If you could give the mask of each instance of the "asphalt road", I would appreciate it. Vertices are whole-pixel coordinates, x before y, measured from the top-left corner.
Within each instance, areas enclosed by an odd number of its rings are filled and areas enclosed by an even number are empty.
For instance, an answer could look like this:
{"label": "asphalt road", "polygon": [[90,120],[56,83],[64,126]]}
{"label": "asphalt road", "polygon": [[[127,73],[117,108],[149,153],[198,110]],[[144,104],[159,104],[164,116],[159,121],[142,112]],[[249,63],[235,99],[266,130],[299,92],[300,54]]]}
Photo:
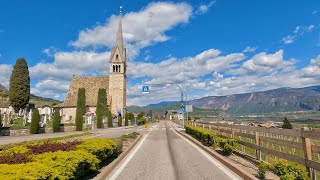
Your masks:
{"label": "asphalt road", "polygon": [[[153,127],[142,139],[137,145],[117,167],[112,172],[107,179],[128,180],[128,179],[132,180],[136,179],[143,180],[151,180],[155,179],[172,180],[176,179],[181,180],[215,179],[219,180],[240,179],[240,178],[224,166],[207,154],[193,145],[188,141],[174,132],[170,122],[168,121],[162,121]],[[176,126],[173,122],[172,125]]]}

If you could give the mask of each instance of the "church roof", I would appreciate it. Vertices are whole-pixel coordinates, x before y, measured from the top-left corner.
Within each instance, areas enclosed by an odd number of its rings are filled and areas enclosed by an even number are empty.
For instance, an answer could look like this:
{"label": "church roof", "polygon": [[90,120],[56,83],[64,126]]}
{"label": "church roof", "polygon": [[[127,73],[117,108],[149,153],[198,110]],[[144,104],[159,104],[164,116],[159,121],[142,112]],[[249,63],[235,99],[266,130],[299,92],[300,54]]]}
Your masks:
{"label": "church roof", "polygon": [[66,97],[64,102],[56,106],[57,107],[76,107],[77,105],[78,92],[79,88],[85,88],[86,100],[86,105],[95,107],[97,102],[98,96],[98,91],[101,87],[102,88],[106,89],[108,95],[109,83],[109,76],[94,76],[90,77],[80,76],[75,76],[72,80],[72,81],[70,85],[69,90]]}

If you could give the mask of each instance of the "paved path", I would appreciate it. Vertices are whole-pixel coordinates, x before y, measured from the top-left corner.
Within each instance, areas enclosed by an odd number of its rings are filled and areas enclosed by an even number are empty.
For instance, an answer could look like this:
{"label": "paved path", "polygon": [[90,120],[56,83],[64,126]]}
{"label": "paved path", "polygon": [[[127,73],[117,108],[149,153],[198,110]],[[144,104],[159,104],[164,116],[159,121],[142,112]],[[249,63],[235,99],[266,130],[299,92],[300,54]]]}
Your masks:
{"label": "paved path", "polygon": [[206,153],[178,134],[174,131],[171,125],[178,126],[167,121],[162,121],[153,127],[142,139],[137,145],[106,179],[128,180],[127,179],[151,180],[155,179],[168,180],[172,180],[176,179],[180,180],[217,179],[221,180],[240,179],[240,178]]}
{"label": "paved path", "polygon": [[[40,134],[31,135],[23,136],[1,136],[0,139],[0,145],[2,145],[14,143],[21,143],[19,142],[38,140],[50,138],[61,137],[76,134],[81,134],[85,132],[60,132],[60,133]],[[124,127],[105,129],[101,129],[89,131],[90,132],[94,134],[90,135],[92,137],[104,137],[113,138],[118,137],[122,135],[127,134],[134,131],[137,131],[142,133],[146,131],[143,127],[135,127],[132,126],[128,127]]]}

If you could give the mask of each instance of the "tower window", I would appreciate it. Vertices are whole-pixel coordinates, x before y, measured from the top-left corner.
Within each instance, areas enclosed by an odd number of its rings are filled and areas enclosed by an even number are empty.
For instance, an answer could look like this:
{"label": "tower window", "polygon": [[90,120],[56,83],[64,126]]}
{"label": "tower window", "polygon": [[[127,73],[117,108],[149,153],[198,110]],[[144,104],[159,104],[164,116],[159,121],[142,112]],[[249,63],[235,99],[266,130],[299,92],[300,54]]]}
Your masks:
{"label": "tower window", "polygon": [[115,65],[113,65],[113,72],[115,72]]}
{"label": "tower window", "polygon": [[118,55],[117,53],[116,58],[118,61]]}
{"label": "tower window", "polygon": [[119,72],[121,72],[121,65],[119,65]]}

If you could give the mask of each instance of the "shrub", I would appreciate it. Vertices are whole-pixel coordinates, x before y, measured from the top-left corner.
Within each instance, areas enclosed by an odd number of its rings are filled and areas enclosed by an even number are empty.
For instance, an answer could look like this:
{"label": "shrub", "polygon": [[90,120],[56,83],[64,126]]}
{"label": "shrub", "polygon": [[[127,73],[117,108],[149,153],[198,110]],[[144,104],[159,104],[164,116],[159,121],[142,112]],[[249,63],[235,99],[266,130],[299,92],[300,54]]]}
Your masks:
{"label": "shrub", "polygon": [[287,179],[302,180],[308,179],[308,174],[304,166],[298,164],[293,162],[289,162],[285,160],[280,160],[275,163],[274,162],[273,168],[272,168],[275,174],[279,176],[281,180]]}
{"label": "shrub", "polygon": [[60,127],[61,119],[60,114],[58,109],[56,109],[54,113],[53,122],[53,132],[58,132],[60,131]]}
{"label": "shrub", "polygon": [[29,153],[18,153],[16,154],[8,155],[4,156],[0,156],[0,164],[17,164],[26,163],[30,161],[31,159],[29,157]]}
{"label": "shrub", "polygon": [[33,134],[37,134],[39,129],[39,125],[40,117],[39,112],[37,108],[35,108],[34,112],[32,114],[31,124],[30,129],[30,133]]}
{"label": "shrub", "polygon": [[142,118],[138,120],[138,125],[145,125],[147,121],[147,119],[146,118]]}
{"label": "shrub", "polygon": [[261,161],[258,167],[258,175],[259,179],[264,180],[266,179],[265,173],[266,175],[266,170],[269,168],[267,164],[262,161]]}
{"label": "shrub", "polygon": [[219,146],[222,150],[222,153],[227,156],[231,155],[234,150],[235,140],[233,139],[229,139],[219,138],[218,142]]}
{"label": "shrub", "polygon": [[121,114],[119,115],[118,116],[118,127],[121,127],[122,125],[122,118]]}
{"label": "shrub", "polygon": [[135,132],[131,132],[133,133],[130,133],[126,135],[122,135],[119,139],[122,141],[128,141],[130,139],[136,139],[139,134],[140,133]]}
{"label": "shrub", "polygon": [[128,111],[125,115],[125,126],[128,126],[129,116],[129,115]]}
{"label": "shrub", "polygon": [[210,146],[215,145],[216,142],[218,138],[216,134],[213,132],[206,130],[205,130],[201,128],[195,127],[191,125],[186,125],[186,133],[190,134],[194,136],[204,144]]}
{"label": "shrub", "polygon": [[289,120],[288,120],[286,116],[283,121],[283,123],[282,128],[285,129],[293,129],[293,127]]}
{"label": "shrub", "polygon": [[110,127],[108,128],[113,127],[112,115],[110,111],[108,111],[108,127]]}
{"label": "shrub", "polygon": [[42,144],[32,146],[28,146],[29,150],[30,148],[30,153],[35,154],[42,154],[48,152],[64,151],[68,151],[75,150],[76,146],[77,145],[81,143],[78,141],[73,141],[71,142],[62,143],[56,142],[46,142]]}
{"label": "shrub", "polygon": [[122,142],[114,140],[108,139],[85,139],[87,140],[83,140],[82,143],[77,146],[77,149],[84,150],[90,153],[95,155],[99,160],[103,161],[110,157],[114,157],[118,156],[121,152],[122,148]]}

